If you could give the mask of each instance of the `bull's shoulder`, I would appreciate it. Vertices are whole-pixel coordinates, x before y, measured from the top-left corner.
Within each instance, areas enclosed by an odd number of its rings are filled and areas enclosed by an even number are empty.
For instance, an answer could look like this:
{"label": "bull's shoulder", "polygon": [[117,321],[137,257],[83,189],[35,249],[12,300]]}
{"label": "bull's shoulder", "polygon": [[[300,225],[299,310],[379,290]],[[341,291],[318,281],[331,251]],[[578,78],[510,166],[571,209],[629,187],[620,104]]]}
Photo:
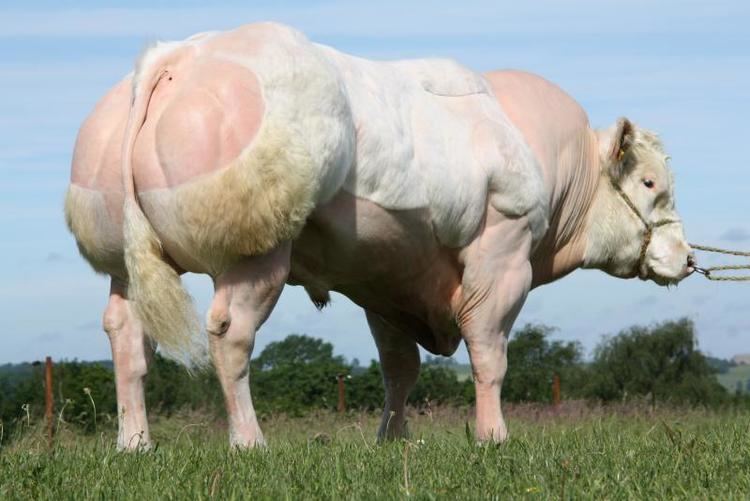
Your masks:
{"label": "bull's shoulder", "polygon": [[554,83],[536,74],[518,70],[498,70],[485,73],[484,77],[488,81],[493,92],[507,113],[514,115],[522,113],[528,115],[542,114],[548,117],[550,112],[554,112],[558,125],[567,125],[578,128],[588,126],[588,116],[580,104],[564,90]]}
{"label": "bull's shoulder", "polygon": [[554,173],[559,167],[560,153],[564,151],[573,154],[571,158],[578,158],[582,138],[588,137],[591,132],[587,115],[581,106],[568,94],[555,84],[539,76],[521,71],[510,70],[486,73],[485,77],[491,86],[496,99],[507,116],[521,133],[538,161],[547,174],[547,179],[555,179]]}

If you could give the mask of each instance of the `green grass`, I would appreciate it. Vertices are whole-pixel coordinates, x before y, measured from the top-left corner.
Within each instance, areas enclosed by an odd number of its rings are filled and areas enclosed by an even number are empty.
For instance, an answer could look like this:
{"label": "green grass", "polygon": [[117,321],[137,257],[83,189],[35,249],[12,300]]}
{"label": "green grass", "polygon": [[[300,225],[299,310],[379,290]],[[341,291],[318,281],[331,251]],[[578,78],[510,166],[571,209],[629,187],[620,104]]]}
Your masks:
{"label": "green grass", "polygon": [[410,497],[422,499],[532,498],[636,499],[663,498],[746,498],[750,492],[750,414],[717,414],[695,411],[633,412],[628,415],[575,409],[555,414],[541,408],[518,408],[508,413],[512,438],[503,446],[478,446],[466,437],[464,413],[438,409],[432,416],[414,415],[411,420],[412,439],[377,446],[373,439],[376,417],[356,414],[341,418],[326,413],[302,419],[279,418],[262,423],[270,446],[268,450],[232,451],[227,447],[224,428],[200,416],[155,420],[152,433],[159,446],[149,453],[123,454],[114,450],[114,431],[84,436],[63,428],[58,435],[56,447],[48,449],[40,431],[32,429],[0,449],[0,499],[79,499],[83,498],[168,499],[390,499]]}

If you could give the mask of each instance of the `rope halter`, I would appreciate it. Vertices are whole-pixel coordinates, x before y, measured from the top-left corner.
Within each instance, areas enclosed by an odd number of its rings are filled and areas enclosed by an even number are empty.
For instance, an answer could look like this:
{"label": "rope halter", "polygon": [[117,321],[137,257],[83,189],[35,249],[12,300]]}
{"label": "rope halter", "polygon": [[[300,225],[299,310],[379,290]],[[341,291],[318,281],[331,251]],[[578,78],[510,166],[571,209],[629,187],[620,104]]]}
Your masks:
{"label": "rope halter", "polygon": [[636,269],[636,274],[640,276],[645,263],[648,248],[652,240],[654,230],[659,227],[671,224],[679,224],[680,220],[668,219],[664,219],[654,222],[648,221],[638,209],[632,200],[612,178],[609,178],[611,185],[615,191],[643,225],[645,230]]}
{"label": "rope halter", "polygon": [[[656,228],[669,224],[676,224],[680,222],[679,220],[664,219],[653,223],[649,222],[641,213],[627,194],[623,191],[621,187],[610,178],[611,185],[631,211],[644,225],[645,230],[636,271],[640,272],[645,264],[646,254],[652,239],[653,233]],[[696,273],[704,275],[707,279],[717,281],[750,281],[750,275],[732,275],[718,276],[713,273],[716,272],[735,270],[750,270],[750,264],[748,265],[734,265],[716,266],[708,268],[693,267]],[[694,250],[744,257],[750,257],[750,252],[739,251],[699,245],[690,243],[689,246]]]}

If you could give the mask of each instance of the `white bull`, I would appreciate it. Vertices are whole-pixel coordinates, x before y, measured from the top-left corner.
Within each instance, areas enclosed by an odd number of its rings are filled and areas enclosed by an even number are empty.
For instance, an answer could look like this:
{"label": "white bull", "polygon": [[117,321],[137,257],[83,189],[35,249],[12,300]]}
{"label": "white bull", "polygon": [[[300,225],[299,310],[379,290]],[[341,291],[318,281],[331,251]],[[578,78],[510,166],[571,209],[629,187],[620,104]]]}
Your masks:
{"label": "white bull", "polygon": [[326,304],[330,290],[341,292],[363,307],[381,358],[387,397],[379,437],[403,435],[405,401],[420,372],[418,344],[435,354],[451,355],[463,339],[470,355],[476,391],[476,431],[478,440],[502,441],[508,436],[500,405],[500,390],[506,370],[506,338],[530,290],[581,268],[597,268],[615,276],[673,284],[693,271],[692,257],[675,211],[672,176],[658,136],[623,119],[607,130],[593,131],[581,106],[553,84],[526,72],[500,71],[479,75],[448,60],[372,62],[311,43],[295,30],[273,24],[252,24],[228,32],[201,34],[182,42],[159,44],[145,53],[134,72],[104,97],[80,129],[66,204],[67,221],[82,254],[96,270],[112,276],[110,300],[104,315],[104,328],[110,337],[116,374],[120,448],[145,447],[149,441],[142,385],[154,341],[175,358],[188,362],[200,358],[199,324],[178,274],[187,271],[212,275],[216,291],[206,320],[211,356],[225,395],[232,445],[251,446],[264,443],[250,396],[248,365],[257,330],[272,311],[285,283],[303,285],[317,306]]}

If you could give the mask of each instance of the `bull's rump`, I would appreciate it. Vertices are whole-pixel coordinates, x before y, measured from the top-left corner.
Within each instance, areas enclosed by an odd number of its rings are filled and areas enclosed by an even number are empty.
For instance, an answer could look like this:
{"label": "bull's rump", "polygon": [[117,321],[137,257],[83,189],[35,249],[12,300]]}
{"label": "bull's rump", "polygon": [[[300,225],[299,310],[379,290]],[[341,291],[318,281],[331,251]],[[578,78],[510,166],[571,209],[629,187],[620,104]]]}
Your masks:
{"label": "bull's rump", "polygon": [[[134,176],[140,202],[170,256],[186,270],[217,274],[241,256],[264,254],[283,241],[294,238],[317,203],[330,198],[341,184],[353,152],[354,133],[349,107],[332,67],[306,39],[288,28],[263,24],[243,27],[233,31],[153,51],[182,50],[185,54],[167,68],[169,78],[162,78],[154,90],[147,117],[136,141],[133,160]],[[159,53],[152,64],[158,64]]]}
{"label": "bull's rump", "polygon": [[75,184],[71,184],[68,189],[65,200],[65,216],[67,224],[74,236],[80,253],[92,267],[97,272],[111,275],[123,279],[127,276],[125,268],[123,246],[122,210],[123,196],[122,192],[106,192],[85,188]]}
{"label": "bull's rump", "polygon": [[128,75],[99,100],[91,114],[87,117],[78,133],[71,166],[71,180],[65,200],[65,215],[68,226],[73,234],[82,255],[96,271],[124,279],[126,275],[123,251],[123,214],[122,210],[124,193],[120,166],[122,145],[131,95],[131,79]]}

